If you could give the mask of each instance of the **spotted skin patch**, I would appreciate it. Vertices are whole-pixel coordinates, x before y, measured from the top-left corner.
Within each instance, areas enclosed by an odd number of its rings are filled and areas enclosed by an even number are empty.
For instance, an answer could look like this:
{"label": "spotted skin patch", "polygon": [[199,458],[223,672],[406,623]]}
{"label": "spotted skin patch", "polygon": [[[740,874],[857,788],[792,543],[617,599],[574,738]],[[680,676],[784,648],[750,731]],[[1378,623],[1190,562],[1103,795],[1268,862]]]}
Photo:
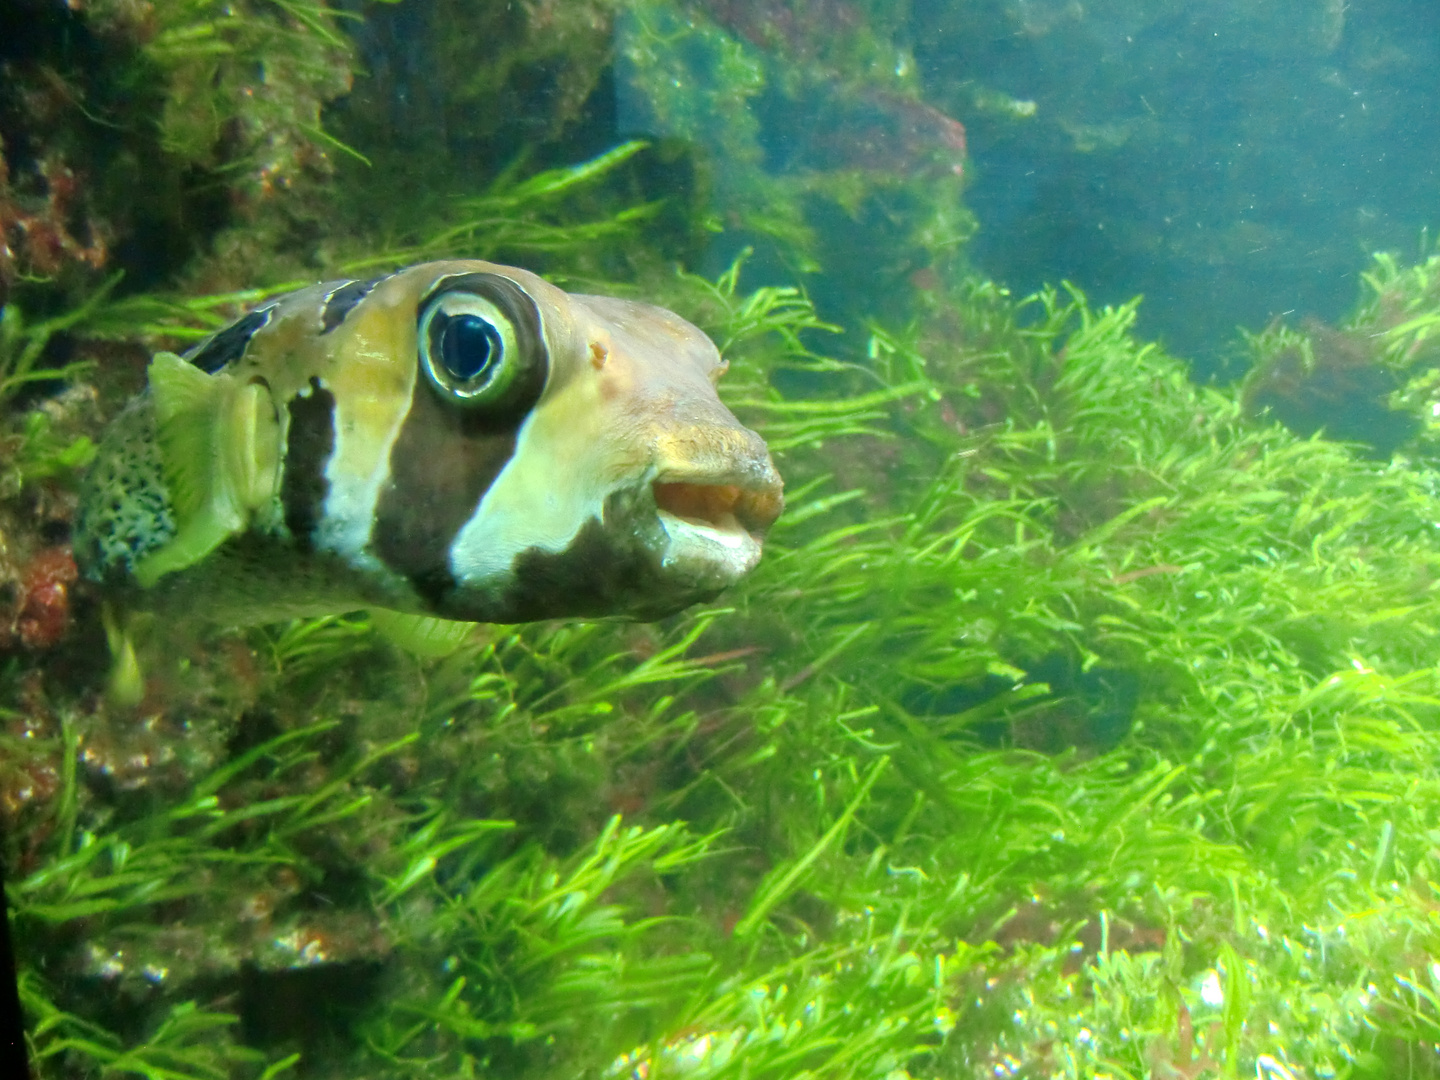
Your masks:
{"label": "spotted skin patch", "polygon": [[116,418],[100,447],[95,465],[84,479],[75,530],[77,558],[90,565],[103,567],[110,571],[131,570],[140,558],[168,542],[176,534],[173,515],[161,481],[162,465],[159,450],[153,439],[153,419],[148,400],[142,399],[131,404]]}

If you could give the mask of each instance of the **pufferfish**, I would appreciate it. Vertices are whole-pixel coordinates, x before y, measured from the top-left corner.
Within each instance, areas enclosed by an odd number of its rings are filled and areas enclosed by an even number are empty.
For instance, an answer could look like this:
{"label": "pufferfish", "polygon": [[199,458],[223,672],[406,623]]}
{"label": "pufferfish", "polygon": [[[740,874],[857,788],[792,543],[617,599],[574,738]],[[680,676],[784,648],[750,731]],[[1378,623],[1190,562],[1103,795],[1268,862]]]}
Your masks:
{"label": "pufferfish", "polygon": [[148,386],[111,422],[82,489],[74,547],[83,574],[119,590],[129,605],[239,624],[363,609],[432,621],[517,622],[556,617],[659,618],[717,594],[756,566],[764,533],[782,510],[782,484],[763,441],[722,404],[714,387],[727,366],[706,334],[666,309],[627,300],[567,293],[524,270],[475,260],[424,263],[379,278],[318,283],[262,305],[181,356],[159,352],[148,368]]}

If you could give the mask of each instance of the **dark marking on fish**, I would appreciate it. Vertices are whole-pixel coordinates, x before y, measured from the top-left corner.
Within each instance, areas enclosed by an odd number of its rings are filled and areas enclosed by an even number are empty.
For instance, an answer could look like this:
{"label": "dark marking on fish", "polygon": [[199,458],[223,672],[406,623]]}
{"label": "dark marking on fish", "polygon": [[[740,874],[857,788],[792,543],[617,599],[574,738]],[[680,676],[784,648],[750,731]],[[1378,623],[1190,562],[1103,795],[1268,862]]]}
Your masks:
{"label": "dark marking on fish", "polygon": [[183,358],[208,374],[214,374],[244,355],[252,337],[270,321],[275,308],[273,304],[249,313],[184,354]]}
{"label": "dark marking on fish", "polygon": [[614,492],[606,500],[602,516],[586,522],[565,549],[555,552],[532,548],[517,555],[510,583],[501,596],[495,621],[510,622],[533,621],[562,615],[600,616],[620,614],[649,621],[668,616],[692,604],[713,599],[723,588],[696,581],[687,589],[678,590],[674,581],[661,588],[665,573],[655,552],[663,549],[663,530],[655,516],[653,502],[644,488]]}
{"label": "dark marking on fish", "polygon": [[448,561],[452,542],[477,509],[481,499],[515,451],[518,423],[497,424],[440,398],[428,381],[417,377],[409,411],[391,452],[388,479],[377,502],[371,537],[372,550],[388,566],[411,581],[420,595],[437,608],[455,583]]}
{"label": "dark marking on fish", "polygon": [[448,397],[425,377],[416,378],[410,409],[391,451],[388,479],[378,498],[370,547],[383,562],[407,579],[432,608],[441,612],[457,585],[448,561],[455,537],[476,512],[485,493],[514,454],[518,430],[542,394],[548,374],[549,358],[536,302],[510,279],[488,273],[472,273],[441,278],[421,301],[417,313],[417,324],[434,298],[449,292],[471,292],[493,301],[511,318],[525,366],[515,391],[499,406],[488,409]]}
{"label": "dark marking on fish", "polygon": [[312,550],[314,534],[324,515],[324,504],[329,492],[326,470],[335,446],[335,397],[317,378],[311,377],[309,394],[296,395],[288,404],[289,421],[281,496],[285,524],[302,551]]}
{"label": "dark marking on fish", "polygon": [[338,287],[325,298],[322,314],[322,323],[321,334],[329,333],[341,324],[353,309],[385,277],[378,277],[365,281],[351,281]]}
{"label": "dark marking on fish", "polygon": [[508,621],[527,621],[551,617],[561,597],[566,608],[583,617],[636,612],[637,604],[654,591],[657,575],[642,545],[611,533],[600,520],[592,519],[581,528],[567,548],[557,553],[532,548],[517,555],[511,587],[503,597]]}

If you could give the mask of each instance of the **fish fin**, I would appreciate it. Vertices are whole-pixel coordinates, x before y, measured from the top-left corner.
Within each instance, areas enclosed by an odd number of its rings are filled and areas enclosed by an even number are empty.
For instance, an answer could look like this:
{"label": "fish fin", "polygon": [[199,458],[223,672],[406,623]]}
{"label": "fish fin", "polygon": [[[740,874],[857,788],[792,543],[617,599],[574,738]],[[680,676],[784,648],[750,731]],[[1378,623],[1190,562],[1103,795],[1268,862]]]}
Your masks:
{"label": "fish fin", "polygon": [[172,353],[160,352],[151,360],[148,375],[154,410],[156,439],[176,527],[174,538],[135,565],[135,577],[142,586],[152,586],[162,575],[194,565],[226,540],[248,527],[252,513],[273,496],[278,485],[279,421],[263,385],[243,382],[226,372],[209,375]]}
{"label": "fish fin", "polygon": [[111,657],[111,665],[107,680],[106,696],[110,703],[120,708],[132,708],[140,703],[145,694],[145,678],[137,657],[134,642],[133,628],[126,613],[116,611],[108,601],[102,604],[102,621]]}
{"label": "fish fin", "polygon": [[372,608],[369,613],[373,629],[395,645],[423,658],[439,658],[449,655],[457,650],[478,624],[404,613],[382,608]]}

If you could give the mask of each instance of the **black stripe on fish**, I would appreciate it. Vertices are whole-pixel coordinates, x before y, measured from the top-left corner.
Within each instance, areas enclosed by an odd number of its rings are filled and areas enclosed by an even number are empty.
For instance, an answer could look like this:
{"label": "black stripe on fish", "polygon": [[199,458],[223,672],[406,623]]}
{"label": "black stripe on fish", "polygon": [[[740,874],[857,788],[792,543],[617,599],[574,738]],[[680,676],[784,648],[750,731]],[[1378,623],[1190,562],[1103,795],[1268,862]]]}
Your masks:
{"label": "black stripe on fish", "polygon": [[341,324],[357,304],[380,282],[384,280],[383,276],[364,281],[351,281],[341,285],[325,297],[322,313],[322,323],[321,334],[329,333]]}
{"label": "black stripe on fish", "polygon": [[285,524],[301,549],[309,550],[324,512],[324,504],[329,492],[326,470],[335,446],[335,397],[318,379],[311,377],[309,392],[296,395],[288,404],[289,419],[281,494]]}
{"label": "black stripe on fish", "polygon": [[417,308],[417,329],[432,301],[449,292],[470,292],[487,298],[509,316],[516,329],[516,342],[527,360],[521,383],[499,411],[478,409],[447,396],[426,377],[417,373],[409,411],[391,450],[388,477],[377,502],[370,547],[390,568],[408,579],[433,608],[440,609],[455,583],[448,561],[455,538],[478,509],[481,499],[514,453],[518,430],[543,392],[550,362],[538,308],[532,298],[510,279],[490,273],[471,273],[439,279]]}
{"label": "black stripe on fish", "polygon": [[243,356],[253,336],[270,321],[276,306],[272,304],[249,313],[184,354],[183,358],[208,374],[213,374]]}
{"label": "black stripe on fish", "polygon": [[417,379],[411,407],[391,452],[389,476],[377,502],[370,546],[378,557],[410,582],[435,607],[455,583],[448,565],[453,540],[475,512],[483,496],[515,451],[517,429],[507,425],[499,429],[442,401],[425,380]]}

